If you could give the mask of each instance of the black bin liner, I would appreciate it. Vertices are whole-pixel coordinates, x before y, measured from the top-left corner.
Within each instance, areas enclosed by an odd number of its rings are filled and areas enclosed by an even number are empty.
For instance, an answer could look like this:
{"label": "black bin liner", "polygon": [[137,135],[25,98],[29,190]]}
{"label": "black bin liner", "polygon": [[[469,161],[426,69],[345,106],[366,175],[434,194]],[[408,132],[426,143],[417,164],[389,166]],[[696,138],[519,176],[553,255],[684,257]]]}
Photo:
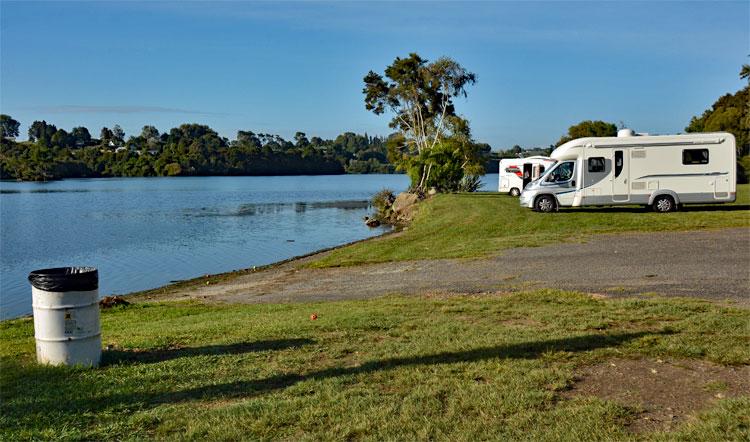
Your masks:
{"label": "black bin liner", "polygon": [[90,291],[98,289],[98,270],[93,267],[62,267],[37,270],[33,271],[29,274],[28,279],[34,288],[50,292]]}

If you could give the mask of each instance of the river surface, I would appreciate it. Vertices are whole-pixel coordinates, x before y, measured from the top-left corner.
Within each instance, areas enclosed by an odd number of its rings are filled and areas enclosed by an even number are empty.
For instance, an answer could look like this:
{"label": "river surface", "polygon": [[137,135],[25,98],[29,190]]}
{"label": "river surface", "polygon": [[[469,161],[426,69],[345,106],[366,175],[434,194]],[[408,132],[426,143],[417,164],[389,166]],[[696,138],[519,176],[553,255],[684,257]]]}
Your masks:
{"label": "river surface", "polygon": [[[160,286],[174,281],[266,264],[383,233],[384,229],[369,229],[361,219],[371,211],[368,200],[383,187],[402,192],[409,184],[405,175],[339,175],[334,176],[133,178],[73,179],[46,183],[0,182],[0,318],[5,319],[31,313],[31,289],[26,277],[31,270],[62,266],[93,266],[99,268],[101,296],[126,293]],[[495,191],[498,175],[486,175],[483,188]]]}

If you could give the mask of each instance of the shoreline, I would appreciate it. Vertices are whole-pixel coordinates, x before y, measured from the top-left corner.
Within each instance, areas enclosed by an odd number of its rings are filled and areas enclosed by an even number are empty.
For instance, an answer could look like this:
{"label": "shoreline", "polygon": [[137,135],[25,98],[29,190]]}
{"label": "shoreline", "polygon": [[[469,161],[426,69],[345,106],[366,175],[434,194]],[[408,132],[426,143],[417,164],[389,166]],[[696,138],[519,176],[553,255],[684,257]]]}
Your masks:
{"label": "shoreline", "polygon": [[138,301],[143,300],[152,300],[147,296],[154,295],[166,295],[173,291],[197,287],[203,287],[207,279],[213,284],[227,282],[239,277],[275,268],[296,261],[301,261],[308,258],[352,245],[374,240],[378,240],[401,232],[402,229],[395,228],[387,232],[377,235],[313,251],[305,254],[293,256],[282,260],[258,266],[213,274],[206,274],[193,278],[178,281],[154,288],[121,294],[112,294],[109,296],[120,296]]}

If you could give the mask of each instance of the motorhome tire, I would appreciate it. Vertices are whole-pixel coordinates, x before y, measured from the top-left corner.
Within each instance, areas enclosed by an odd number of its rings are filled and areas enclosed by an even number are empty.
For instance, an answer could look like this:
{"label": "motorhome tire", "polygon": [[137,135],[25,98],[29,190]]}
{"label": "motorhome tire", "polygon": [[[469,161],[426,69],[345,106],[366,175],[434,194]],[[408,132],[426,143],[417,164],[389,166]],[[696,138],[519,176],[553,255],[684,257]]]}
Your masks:
{"label": "motorhome tire", "polygon": [[515,197],[519,196],[520,195],[520,191],[519,189],[514,187],[515,188],[510,189],[509,195]]}
{"label": "motorhome tire", "polygon": [[655,198],[652,206],[654,211],[658,212],[663,213],[671,212],[676,210],[676,205],[673,198],[668,195],[660,195]]}
{"label": "motorhome tire", "polygon": [[537,211],[546,213],[551,212],[556,209],[556,201],[552,196],[548,195],[542,195],[537,198],[535,202],[535,208]]}

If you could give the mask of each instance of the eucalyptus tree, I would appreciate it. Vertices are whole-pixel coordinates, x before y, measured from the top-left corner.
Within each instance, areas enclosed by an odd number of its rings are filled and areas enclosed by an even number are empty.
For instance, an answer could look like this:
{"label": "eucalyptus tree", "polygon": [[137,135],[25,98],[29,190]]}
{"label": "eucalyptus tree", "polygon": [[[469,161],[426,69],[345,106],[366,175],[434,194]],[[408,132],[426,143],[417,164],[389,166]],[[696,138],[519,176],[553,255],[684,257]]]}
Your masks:
{"label": "eucalyptus tree", "polygon": [[413,187],[423,190],[429,181],[434,162],[423,160],[428,157],[431,150],[448,137],[462,135],[454,129],[464,130],[469,127],[467,122],[456,115],[453,99],[462,96],[467,97],[466,88],[476,82],[476,75],[468,71],[452,58],[443,57],[431,62],[412,52],[407,58],[395,58],[393,63],[385,69],[384,76],[371,70],[364,78],[365,108],[378,115],[388,112],[394,116],[388,126],[400,131],[403,142],[400,155],[395,158],[399,167],[409,172]]}

